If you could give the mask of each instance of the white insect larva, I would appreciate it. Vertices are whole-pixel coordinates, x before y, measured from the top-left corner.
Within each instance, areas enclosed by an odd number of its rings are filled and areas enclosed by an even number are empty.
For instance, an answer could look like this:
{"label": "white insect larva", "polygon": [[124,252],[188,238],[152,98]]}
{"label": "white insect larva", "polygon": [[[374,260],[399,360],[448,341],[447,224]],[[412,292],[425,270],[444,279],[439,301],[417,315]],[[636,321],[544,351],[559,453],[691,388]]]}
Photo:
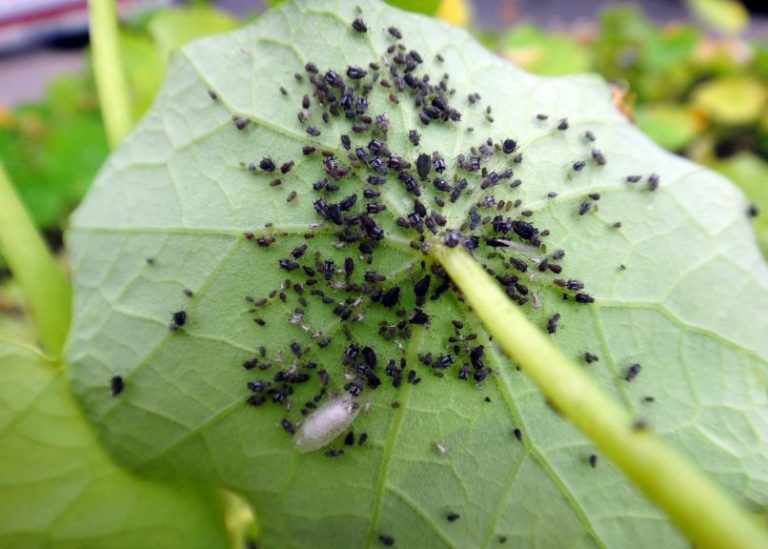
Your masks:
{"label": "white insect larva", "polygon": [[345,394],[327,402],[304,420],[294,438],[295,448],[302,453],[306,453],[322,448],[347,429],[355,419],[361,408],[351,395]]}

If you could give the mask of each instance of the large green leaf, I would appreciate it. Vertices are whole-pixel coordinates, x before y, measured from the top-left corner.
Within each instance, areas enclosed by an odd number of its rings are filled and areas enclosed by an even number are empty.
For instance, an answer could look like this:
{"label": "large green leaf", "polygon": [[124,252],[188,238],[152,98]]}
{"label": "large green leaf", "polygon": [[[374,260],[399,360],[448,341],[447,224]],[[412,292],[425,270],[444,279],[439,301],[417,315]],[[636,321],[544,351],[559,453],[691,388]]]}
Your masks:
{"label": "large green leaf", "polygon": [[0,343],[0,544],[3,548],[68,547],[127,548],[145,546],[180,547],[203,547],[225,546],[227,542],[221,508],[214,493],[205,490],[149,481],[135,476],[115,466],[100,446],[71,396],[62,370],[31,349]]}
{"label": "large green leaf", "polygon": [[[424,58],[413,74],[430,74],[432,84],[449,73],[450,103],[462,112],[462,122],[421,124],[412,97],[374,85],[368,113],[389,116],[387,141],[392,151],[414,162],[420,152],[441,151],[447,160],[446,178],[467,177],[471,185],[454,204],[425,181],[420,200],[465,234],[490,235],[491,226],[463,227],[473,207],[487,195],[520,206],[501,213],[552,231],[544,240],[548,255],[563,247],[563,277],[583,280],[596,303],[579,304],[533,263],[546,252],[489,247],[482,238],[475,257],[499,274],[519,275],[529,290],[528,315],[543,328],[554,313],[562,314],[553,341],[589,369],[606,390],[721,481],[739,501],[758,510],[768,503],[766,393],[768,275],[746,217],[746,199],[725,179],[657,148],[613,108],[606,85],[595,77],[542,78],[526,74],[484,50],[462,30],[378,4],[365,5],[366,35],[352,30],[356,1],[287,3],[240,31],[187,45],[170,65],[168,79],[152,109],[107,163],[74,219],[69,238],[75,285],[74,327],[68,350],[76,393],[105,444],[120,460],[149,474],[219,483],[247,496],[264,525],[264,546],[374,546],[384,534],[403,547],[486,546],[508,540],[516,546],[685,546],[680,534],[609,464],[600,459],[590,468],[591,445],[548,407],[535,387],[494,349],[478,322],[451,290],[423,305],[431,323],[387,339],[387,327],[410,318],[415,308],[414,283],[432,272],[430,296],[441,283],[428,258],[408,244],[418,233],[398,227],[394,218],[413,212],[414,200],[391,172],[384,186],[365,185],[369,170],[359,166],[339,180],[340,192],[315,192],[310,185],[324,175],[320,152],[303,157],[301,147],[315,144],[347,163],[339,135],[348,132],[355,146],[367,146],[372,132],[354,134],[343,114],[325,123],[303,66],[308,60],[344,75],[347,65],[389,60],[390,24],[402,30],[404,44]],[[344,385],[345,328],[351,340],[376,350],[381,387],[363,391],[367,412],[360,412],[350,429],[369,434],[364,446],[343,446],[344,434],[329,447],[346,451],[340,458],[296,451],[280,420],[301,421],[301,410],[320,388],[318,369],[326,369],[335,389]],[[370,265],[356,243],[339,244],[339,227],[319,216],[312,204],[321,196],[334,203],[364,187],[381,191],[386,211],[373,216],[384,232],[383,241],[362,240],[373,248]],[[514,169],[514,177],[482,190],[480,175],[457,167],[456,157],[490,138],[496,143],[517,138],[522,163],[497,150],[483,163],[490,170]],[[247,406],[247,381],[272,378],[293,364],[309,381],[293,385],[292,405]],[[495,373],[480,383],[458,380],[465,345],[486,345],[484,361]],[[281,270],[277,263],[304,242],[309,248],[297,261],[308,268],[333,258],[335,268],[311,286],[303,269]],[[400,287],[399,305],[388,309],[361,290],[366,270],[387,276],[370,288]],[[383,366],[402,358],[423,382],[394,387]],[[297,162],[288,175],[247,168],[268,155],[277,164]],[[425,353],[456,355],[454,365],[439,371],[418,360]],[[127,380],[124,394],[111,398],[105,381],[117,373]],[[311,97],[311,119],[304,128],[297,119],[304,93]],[[509,268],[496,254],[528,261],[526,276]],[[642,363],[642,372],[630,383],[623,378],[632,363]],[[341,266],[348,256],[356,263],[347,286]],[[242,363],[254,357],[272,368],[245,370]],[[172,313],[186,311],[186,323],[172,331]],[[351,312],[343,321],[332,310],[343,301]],[[662,176],[655,192],[647,184],[652,171]],[[408,142],[409,129],[421,132],[420,146]],[[601,148],[607,164],[594,161],[591,148]],[[350,213],[360,213],[367,200],[360,196]],[[479,210],[480,217],[497,215],[496,206]],[[586,351],[599,355],[598,362],[583,363]],[[296,360],[289,344],[309,351]],[[316,138],[305,133],[310,124],[322,130]],[[276,242],[260,247],[258,238],[272,236]],[[238,131],[232,117],[251,122]],[[478,92],[483,98],[472,105],[467,94]],[[579,216],[580,204],[592,201],[589,211]],[[332,302],[323,305],[318,289]]]}

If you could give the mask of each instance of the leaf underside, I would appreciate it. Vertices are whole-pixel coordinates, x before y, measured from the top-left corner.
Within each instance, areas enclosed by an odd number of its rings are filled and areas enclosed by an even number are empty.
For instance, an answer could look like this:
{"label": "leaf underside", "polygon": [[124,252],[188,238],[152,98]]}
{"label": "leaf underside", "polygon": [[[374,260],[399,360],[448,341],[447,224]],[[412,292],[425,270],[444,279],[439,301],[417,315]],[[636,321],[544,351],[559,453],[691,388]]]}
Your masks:
{"label": "leaf underside", "polygon": [[[259,516],[266,546],[374,546],[389,535],[402,547],[551,546],[685,546],[680,534],[611,465],[600,459],[590,467],[591,445],[547,406],[538,390],[499,353],[453,289],[431,299],[444,281],[425,255],[410,245],[420,234],[395,222],[419,209],[393,169],[381,187],[364,183],[371,170],[346,158],[376,136],[374,129],[355,134],[343,113],[326,124],[304,65],[310,61],[345,78],[347,65],[366,67],[375,60],[394,87],[374,83],[366,115],[389,117],[388,149],[411,162],[425,208],[443,215],[447,224],[423,232],[427,241],[451,229],[480,237],[475,256],[497,274],[519,276],[509,291],[543,330],[555,312],[561,315],[551,339],[592,373],[602,387],[696,461],[743,502],[758,510],[768,500],[766,406],[768,276],[746,219],[744,197],[724,179],[655,147],[612,107],[606,85],[595,77],[540,78],[524,73],[486,51],[462,30],[374,3],[358,14],[353,1],[285,4],[242,30],[187,45],[171,62],[168,78],[153,108],[107,163],[72,222],[69,243],[74,267],[75,317],[68,352],[75,391],[106,447],[123,463],[148,474],[218,483],[245,495]],[[281,420],[297,425],[322,387],[318,370],[328,371],[327,397],[358,379],[366,407],[350,428],[369,437],[364,445],[345,446],[344,435],[330,445],[344,456],[296,452]],[[401,43],[424,59],[412,73],[436,85],[448,73],[446,100],[461,113],[461,121],[423,123],[409,87],[398,93],[386,62],[403,71],[386,48]],[[370,217],[383,232],[381,241],[363,232],[359,216],[341,226],[321,217],[313,203],[321,197],[334,204],[354,193],[359,200],[344,216],[359,214],[373,201],[387,209]],[[481,165],[498,174],[511,167],[515,175],[483,190],[483,175],[457,166],[457,154],[468,156],[491,136],[496,147],[509,137],[517,141],[510,155],[494,148]],[[527,251],[517,232],[498,233],[481,218],[499,216],[535,224],[544,247]],[[253,379],[292,387],[287,404],[246,405]],[[312,183],[326,177],[321,150],[352,167],[335,192],[312,190]],[[420,182],[415,165],[418,155],[439,150],[449,167]],[[417,306],[413,286],[427,274],[432,277],[423,309],[429,325],[411,323]],[[464,177],[469,186],[454,203],[430,181],[441,174],[451,186]],[[556,278],[581,280],[595,304],[575,303],[576,292],[554,284]],[[376,352],[375,369],[358,355],[343,365],[343,353],[353,342]],[[483,344],[482,364],[494,372],[482,382],[469,352]],[[406,365],[399,388],[384,370],[389,361]],[[110,397],[108,379],[121,374],[127,386],[119,398]],[[401,288],[396,305],[385,308],[375,293]],[[543,257],[563,267],[561,275],[538,270]],[[304,94],[310,96],[309,122],[297,120]],[[185,325],[169,331],[173,312],[185,311]],[[517,247],[491,247],[484,237],[503,238]],[[361,15],[369,32],[355,33],[350,22]],[[643,366],[633,382],[623,378],[633,362]],[[278,166],[273,173],[257,167],[266,156]],[[508,264],[510,256],[527,263],[525,274]],[[302,265],[289,272],[277,266],[282,258]],[[365,282],[366,270],[386,276],[382,282]],[[436,360],[447,353],[455,361],[441,370]],[[463,363],[471,363],[469,380],[458,379]],[[309,381],[289,383],[277,379],[303,374]],[[407,139],[411,128],[421,133],[418,147]],[[363,199],[363,188],[381,191],[379,198]],[[339,245],[340,230],[360,238]],[[658,190],[648,188],[651,173],[661,176]],[[350,257],[355,271],[346,278],[342,265]],[[290,252],[303,243],[308,249],[298,260]],[[351,136],[351,152],[343,149],[340,134]],[[398,41],[385,29],[398,26],[404,37]],[[599,148],[608,162],[597,163],[591,149]],[[329,258],[335,262],[326,279],[321,268]],[[284,176],[279,167],[289,160],[296,165]],[[584,363],[584,352],[596,354],[600,361]],[[319,151],[304,157],[301,147],[312,145]],[[275,242],[261,247],[256,241],[271,235]],[[232,117],[250,122],[238,131]],[[243,362],[271,367],[244,369]],[[565,258],[550,258],[560,248]]]}
{"label": "leaf underside", "polygon": [[5,548],[66,547],[93,547],[126,548],[143,546],[196,547],[224,546],[227,542],[221,518],[221,508],[208,490],[157,483],[132,475],[113,464],[100,446],[69,392],[65,375],[34,351],[0,342],[0,546]]}

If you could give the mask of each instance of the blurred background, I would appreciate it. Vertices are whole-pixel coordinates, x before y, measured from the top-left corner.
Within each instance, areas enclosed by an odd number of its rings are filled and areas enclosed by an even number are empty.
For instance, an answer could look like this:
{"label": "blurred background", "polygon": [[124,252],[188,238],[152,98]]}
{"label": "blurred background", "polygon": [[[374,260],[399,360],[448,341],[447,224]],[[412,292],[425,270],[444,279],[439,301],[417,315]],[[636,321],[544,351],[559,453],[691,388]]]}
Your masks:
{"label": "blurred background", "polygon": [[[491,49],[531,72],[549,75],[596,71],[614,84],[614,102],[661,146],[707,165],[733,179],[754,203],[754,222],[762,248],[768,250],[768,2],[728,0],[636,0],[633,4],[594,0],[390,0],[401,8],[431,14],[467,28]],[[54,249],[60,249],[68,215],[78,203],[108,153],[89,56],[87,0],[0,0],[0,156],[28,209]],[[119,0],[122,25],[119,38],[123,65],[129,83],[134,120],[148,108],[163,78],[169,51],[198,36],[233,29],[256,17],[275,0],[213,0],[209,1]],[[20,301],[0,256],[0,313],[21,311]],[[8,332],[2,324],[9,315],[0,315],[0,331]]]}

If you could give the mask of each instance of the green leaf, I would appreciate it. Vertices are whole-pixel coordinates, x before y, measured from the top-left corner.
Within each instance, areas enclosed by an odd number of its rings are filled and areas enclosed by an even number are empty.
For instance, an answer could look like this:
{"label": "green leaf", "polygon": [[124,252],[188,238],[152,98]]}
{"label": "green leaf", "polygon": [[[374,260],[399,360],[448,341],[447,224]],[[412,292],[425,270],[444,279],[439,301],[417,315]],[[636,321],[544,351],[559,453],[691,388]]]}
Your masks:
{"label": "green leaf", "polygon": [[118,35],[121,57],[131,91],[132,117],[137,121],[150,106],[164,78],[167,60],[172,51],[192,39],[206,35],[234,29],[240,24],[224,13],[208,6],[190,6],[182,8],[172,8],[159,10],[151,15],[145,25],[135,29],[122,30]]}
{"label": "green leaf", "polygon": [[[431,319],[427,328],[407,323],[415,308],[414,284],[430,272],[432,294],[441,283],[428,258],[409,245],[418,233],[398,227],[396,218],[413,212],[415,202],[392,173],[383,187],[360,183],[370,172],[360,167],[339,181],[339,192],[314,192],[310,185],[325,175],[319,152],[302,156],[302,146],[316,144],[348,163],[339,135],[348,132],[355,146],[365,147],[374,135],[352,133],[343,115],[325,124],[302,65],[311,60],[323,71],[382,60],[394,39],[384,30],[395,24],[402,32],[407,51],[418,50],[425,61],[413,72],[436,83],[448,72],[451,103],[462,112],[462,122],[422,124],[407,91],[395,106],[378,83],[369,94],[369,114],[389,116],[388,147],[413,163],[421,152],[441,151],[447,161],[446,180],[466,176],[472,188],[454,203],[424,182],[421,202],[465,234],[491,235],[490,226],[464,227],[471,208],[489,194],[514,206],[500,213],[552,231],[544,240],[549,254],[563,247],[562,277],[583,280],[596,303],[579,305],[534,265],[543,252],[489,247],[482,238],[475,257],[498,274],[519,275],[528,292],[527,315],[543,329],[555,312],[561,315],[553,341],[592,372],[605,390],[708,471],[744,504],[759,510],[768,502],[764,418],[768,407],[766,388],[768,277],[745,214],[746,198],[723,178],[656,147],[612,107],[606,84],[594,77],[543,78],[529,75],[487,52],[461,30],[377,4],[366,5],[362,15],[370,30],[364,36],[351,30],[356,1],[288,3],[240,31],[187,45],[171,63],[168,79],[152,109],[106,165],[74,219],[69,238],[76,294],[75,321],[69,348],[75,390],[100,436],[118,459],[149,474],[223,484],[243,494],[257,509],[267,546],[376,546],[379,535],[391,535],[401,547],[486,546],[507,538],[512,545],[685,546],[682,536],[605,459],[589,466],[590,444],[546,405],[537,389],[498,352],[474,316],[450,289],[422,307]],[[298,453],[280,421],[300,422],[305,405],[320,391],[318,369],[327,369],[333,389],[347,382],[341,354],[349,344],[342,327],[353,341],[376,350],[381,388],[363,391],[367,411],[359,413],[350,429],[369,436],[364,446],[343,446],[344,434],[329,447],[346,450],[342,457]],[[332,203],[357,192],[353,214],[363,211],[362,186],[379,191],[388,210],[373,216],[385,233],[367,265],[357,243],[339,244],[336,225],[320,218],[312,203],[322,196]],[[523,162],[497,151],[483,165],[498,173],[511,166],[515,176],[483,190],[480,175],[457,167],[456,156],[484,143],[490,135],[497,144],[507,137],[517,139]],[[310,379],[293,387],[292,406],[246,406],[249,380],[269,380],[293,364]],[[484,362],[496,373],[480,383],[458,380],[465,345],[485,345]],[[310,286],[304,270],[282,271],[277,263],[303,242],[309,246],[300,263],[317,271],[317,260],[334,259],[334,270]],[[422,382],[393,387],[384,365],[403,358]],[[399,305],[390,310],[359,289],[362,284],[386,290],[400,286]],[[443,371],[424,365],[418,355],[456,354],[455,363]],[[126,376],[126,389],[119,399],[110,398],[104,382],[117,373]],[[526,276],[501,264],[496,253],[528,261]],[[297,119],[304,93],[311,97],[311,119],[304,128]],[[275,172],[247,168],[268,155],[279,166]],[[348,292],[341,269],[346,256],[355,259]],[[631,383],[623,379],[631,363],[642,363],[641,374]],[[185,325],[169,331],[173,312],[186,311]],[[584,216],[577,212],[590,193],[601,193]],[[660,189],[650,192],[647,177],[654,171],[662,177]],[[386,275],[384,283],[364,282],[366,270]],[[332,312],[340,302],[352,311],[345,322]],[[271,369],[243,369],[243,362],[253,358]],[[422,134],[419,147],[408,142],[410,128]],[[236,130],[232,116],[251,120],[244,130]],[[606,165],[593,161],[593,146],[604,152]],[[311,349],[296,360],[289,344]],[[481,218],[499,214],[495,207],[477,210]],[[278,169],[287,160],[297,163],[285,176]],[[599,362],[583,363],[587,350],[599,356]],[[323,132],[316,139],[305,132],[310,124]],[[266,248],[256,243],[268,235],[276,241]],[[476,91],[483,99],[472,105],[466,97]],[[313,290],[321,290],[332,302],[325,305]],[[644,177],[636,184],[625,182],[634,173]],[[410,336],[396,328],[403,319]],[[564,116],[569,129],[556,129]]]}
{"label": "green leaf", "polygon": [[165,64],[158,50],[149,37],[142,34],[123,30],[118,33],[118,41],[122,65],[130,91],[131,109],[132,120],[138,120],[151,105],[164,77]]}
{"label": "green leaf", "polygon": [[93,91],[83,77],[62,77],[52,81],[44,102],[20,106],[7,127],[0,126],[0,154],[22,200],[36,223],[44,227],[58,226],[81,199],[107,155],[107,148],[102,121],[97,110]]}
{"label": "green leaf", "polygon": [[211,34],[219,33],[235,29],[239,26],[239,22],[223,12],[210,7],[201,5],[180,9],[164,10],[155,15],[149,23],[148,30],[155,44],[159,49],[160,57],[164,62],[173,50],[181,46],[192,39]]}
{"label": "green leaf", "polygon": [[725,32],[733,33],[741,30],[746,26],[749,21],[749,13],[740,0],[687,0],[688,5],[694,14],[715,29]]}
{"label": "green leaf", "polygon": [[412,12],[434,15],[440,7],[441,0],[385,0],[389,5]]}
{"label": "green leaf", "polygon": [[716,123],[731,126],[751,124],[757,121],[768,101],[768,89],[761,81],[745,76],[734,76],[711,81],[697,88],[693,98],[693,105]]}
{"label": "green leaf", "polygon": [[590,57],[588,51],[573,38],[566,35],[547,32],[540,28],[530,25],[520,25],[503,37],[504,53],[508,59],[521,67],[536,73],[547,75],[561,75],[588,71],[590,64]]}
{"label": "green leaf", "polygon": [[227,541],[220,506],[214,493],[208,490],[154,482],[139,478],[115,466],[98,443],[69,392],[63,371],[33,350],[0,342],[0,545],[5,548],[58,547],[129,547],[150,546],[177,547],[227,547]]}
{"label": "green leaf", "polygon": [[638,126],[659,144],[667,149],[675,151],[680,150],[687,145],[698,135],[702,128],[702,122],[690,108],[673,104],[657,103],[659,104],[648,104],[636,109]]}

